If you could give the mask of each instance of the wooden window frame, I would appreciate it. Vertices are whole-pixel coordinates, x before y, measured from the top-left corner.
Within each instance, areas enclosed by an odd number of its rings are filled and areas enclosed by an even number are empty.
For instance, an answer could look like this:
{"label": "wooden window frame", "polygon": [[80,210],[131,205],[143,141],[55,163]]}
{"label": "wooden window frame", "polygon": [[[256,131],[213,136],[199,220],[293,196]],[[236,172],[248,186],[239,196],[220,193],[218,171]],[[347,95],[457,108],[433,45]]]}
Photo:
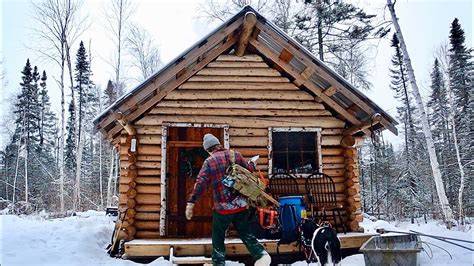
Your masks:
{"label": "wooden window frame", "polygon": [[[318,156],[317,161],[319,165],[318,171],[322,173],[323,169],[322,157],[321,144],[321,134],[322,128],[313,128],[291,127],[269,127],[268,130],[268,174],[270,177],[273,173],[273,132],[316,132],[316,143],[315,143],[317,155]],[[304,176],[308,174],[306,174],[300,173],[296,176]]]}
{"label": "wooden window frame", "polygon": [[161,192],[160,197],[160,224],[159,226],[160,236],[166,236],[167,230],[166,225],[167,221],[167,217],[166,213],[167,209],[167,186],[166,182],[167,174],[167,145],[168,129],[171,127],[182,127],[205,128],[222,128],[224,132],[224,148],[229,149],[229,124],[220,124],[198,123],[162,123],[162,130],[161,153],[161,161],[160,184],[160,188]]}

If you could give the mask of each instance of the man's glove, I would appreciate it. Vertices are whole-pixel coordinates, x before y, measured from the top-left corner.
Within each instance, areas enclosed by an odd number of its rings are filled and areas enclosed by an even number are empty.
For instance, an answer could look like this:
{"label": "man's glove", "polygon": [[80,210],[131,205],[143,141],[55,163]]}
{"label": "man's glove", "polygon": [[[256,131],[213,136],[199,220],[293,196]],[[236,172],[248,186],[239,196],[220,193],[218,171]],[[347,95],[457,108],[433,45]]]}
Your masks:
{"label": "man's glove", "polygon": [[186,207],[185,214],[187,220],[191,220],[191,219],[193,215],[193,209],[195,204],[190,202],[188,202]]}

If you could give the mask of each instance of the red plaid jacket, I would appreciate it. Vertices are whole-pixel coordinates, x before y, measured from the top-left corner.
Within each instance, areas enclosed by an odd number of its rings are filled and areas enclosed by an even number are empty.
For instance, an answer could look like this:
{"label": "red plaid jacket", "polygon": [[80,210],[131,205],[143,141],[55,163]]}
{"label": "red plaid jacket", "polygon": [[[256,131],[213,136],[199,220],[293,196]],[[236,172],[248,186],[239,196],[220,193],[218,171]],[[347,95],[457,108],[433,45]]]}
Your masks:
{"label": "red plaid jacket", "polygon": [[[188,202],[195,203],[200,199],[210,184],[212,188],[214,204],[214,210],[222,214],[230,214],[239,212],[245,210],[247,206],[246,198],[234,189],[224,186],[221,181],[224,176],[227,169],[231,164],[230,159],[230,151],[226,149],[220,149],[215,151],[205,160],[199,173],[192,193]],[[241,153],[235,151],[235,162],[253,172],[256,166],[252,163],[248,164],[244,159]]]}

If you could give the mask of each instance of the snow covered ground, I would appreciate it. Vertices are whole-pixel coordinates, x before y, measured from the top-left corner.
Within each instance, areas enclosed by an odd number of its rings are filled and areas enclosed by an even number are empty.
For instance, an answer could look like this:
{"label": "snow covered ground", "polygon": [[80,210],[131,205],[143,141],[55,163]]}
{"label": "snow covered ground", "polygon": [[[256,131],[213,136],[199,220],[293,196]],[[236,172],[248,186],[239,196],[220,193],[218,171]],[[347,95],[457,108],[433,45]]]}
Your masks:
{"label": "snow covered ground", "polygon": [[[76,216],[58,219],[46,219],[44,215],[20,217],[11,215],[0,215],[0,222],[1,231],[0,236],[0,265],[115,265],[144,265],[124,260],[111,258],[106,254],[105,249],[110,240],[114,224],[112,218],[105,216],[103,212],[87,211]],[[368,232],[373,232],[378,228],[401,231],[412,230],[424,233],[463,239],[473,241],[473,229],[466,232],[446,229],[435,221],[431,221],[427,224],[412,225],[408,223],[399,223],[395,224],[382,221],[373,222],[365,218],[363,225]],[[422,237],[422,240],[442,247],[451,253],[453,261],[445,251],[433,246],[433,259],[429,258],[424,252],[420,253],[421,265],[473,265],[474,260],[472,252],[437,240]],[[363,255],[358,254],[346,258],[342,261],[342,265],[364,265]],[[167,260],[158,259],[147,265],[171,265]],[[300,262],[293,265],[306,265],[306,263]]]}

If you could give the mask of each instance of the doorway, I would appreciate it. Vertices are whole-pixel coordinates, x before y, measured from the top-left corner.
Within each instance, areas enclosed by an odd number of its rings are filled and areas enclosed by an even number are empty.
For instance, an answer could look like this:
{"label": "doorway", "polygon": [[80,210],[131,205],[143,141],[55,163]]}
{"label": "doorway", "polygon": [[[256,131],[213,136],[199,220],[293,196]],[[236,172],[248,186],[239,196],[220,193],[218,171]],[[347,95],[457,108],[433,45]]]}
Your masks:
{"label": "doorway", "polygon": [[176,127],[170,126],[167,130],[166,145],[167,155],[166,192],[167,196],[166,219],[167,225],[166,236],[177,237],[207,237],[211,236],[212,230],[212,217],[213,201],[211,189],[208,187],[202,198],[196,204],[193,210],[193,217],[191,221],[187,221],[185,217],[185,210],[187,201],[193,190],[196,178],[204,161],[208,156],[207,152],[202,148],[202,139],[205,134],[210,133],[216,136],[224,146],[224,128],[208,127]]}

